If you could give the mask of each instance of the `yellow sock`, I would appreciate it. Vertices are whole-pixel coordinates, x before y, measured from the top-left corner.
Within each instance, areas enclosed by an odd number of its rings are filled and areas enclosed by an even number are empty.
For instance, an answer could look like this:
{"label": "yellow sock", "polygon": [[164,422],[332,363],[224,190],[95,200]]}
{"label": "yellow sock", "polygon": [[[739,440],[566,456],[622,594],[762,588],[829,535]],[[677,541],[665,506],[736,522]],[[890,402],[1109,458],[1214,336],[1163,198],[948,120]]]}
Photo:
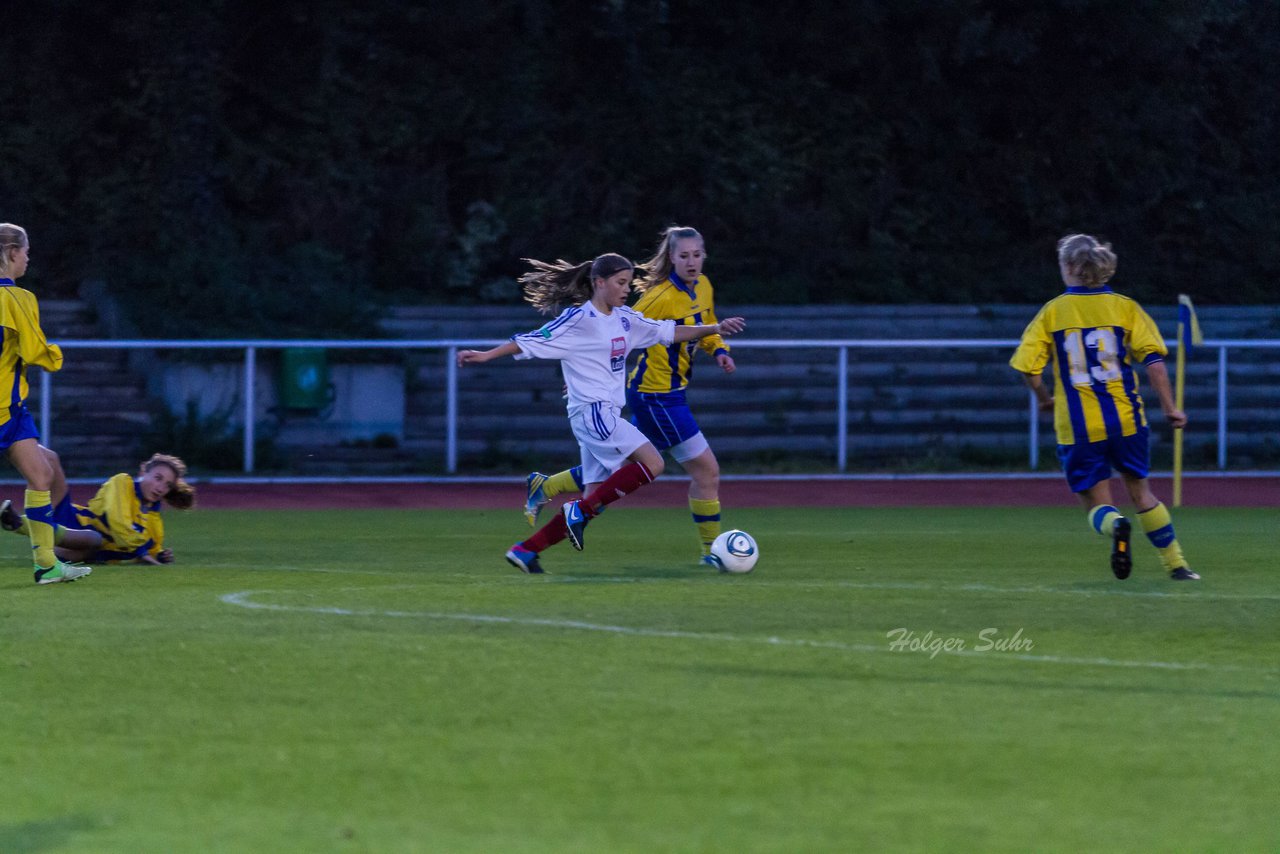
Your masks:
{"label": "yellow sock", "polygon": [[581,491],[583,485],[574,478],[574,469],[567,469],[548,477],[542,486],[544,496],[548,499],[565,492]]}
{"label": "yellow sock", "polygon": [[721,524],[720,517],[721,507],[718,499],[701,499],[689,498],[689,504],[693,520],[696,526],[701,543],[701,553],[705,555],[709,554],[711,545],[721,531]]}
{"label": "yellow sock", "polygon": [[1162,564],[1169,571],[1187,565],[1174,531],[1171,516],[1164,504],[1159,502],[1152,508],[1138,514],[1138,518],[1149,540],[1158,550]]}
{"label": "yellow sock", "polygon": [[1093,507],[1088,513],[1088,519],[1091,526],[1096,532],[1104,536],[1111,537],[1114,532],[1114,525],[1117,519],[1121,518],[1121,515],[1116,507],[1104,504]]}
{"label": "yellow sock", "polygon": [[51,567],[55,564],[53,510],[49,491],[40,491],[28,489],[25,493],[24,506],[28,532],[32,545],[34,561],[37,566],[45,568]]}

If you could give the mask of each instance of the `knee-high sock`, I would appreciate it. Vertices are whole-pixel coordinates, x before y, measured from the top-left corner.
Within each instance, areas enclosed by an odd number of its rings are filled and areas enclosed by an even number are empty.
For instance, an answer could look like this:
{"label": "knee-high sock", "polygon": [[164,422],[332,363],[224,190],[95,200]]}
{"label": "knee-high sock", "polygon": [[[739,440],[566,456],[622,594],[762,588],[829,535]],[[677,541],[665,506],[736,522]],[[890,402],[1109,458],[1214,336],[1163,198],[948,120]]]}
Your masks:
{"label": "knee-high sock", "polygon": [[54,529],[53,510],[49,491],[29,490],[25,491],[24,504],[28,533],[32,544],[34,563],[39,566],[47,568],[53,566],[56,560],[54,553]]}
{"label": "knee-high sock", "polygon": [[[582,511],[589,518],[599,515],[604,506],[654,480],[647,469],[642,463],[634,462],[620,469],[603,482],[592,494],[581,500]],[[539,553],[564,539],[568,532],[563,513],[559,512],[532,536],[519,544],[523,548]]]}
{"label": "knee-high sock", "polygon": [[1097,533],[1107,537],[1112,536],[1115,522],[1121,515],[1117,508],[1108,504],[1094,506],[1088,513],[1088,519],[1091,526]]}
{"label": "knee-high sock", "polygon": [[653,481],[654,478],[645,465],[637,461],[624,466],[612,474],[581,502],[584,514],[589,518],[596,516],[609,504]]}
{"label": "knee-high sock", "polygon": [[77,528],[81,527],[76,515],[68,491],[53,509],[53,517],[55,522],[60,526],[66,528]]}
{"label": "knee-high sock", "polygon": [[701,499],[689,498],[689,505],[694,523],[697,529],[701,545],[701,551],[703,555],[709,554],[711,545],[721,531],[721,506],[718,498],[708,499]]}
{"label": "knee-high sock", "polygon": [[1162,563],[1166,570],[1172,570],[1187,565],[1175,533],[1170,513],[1163,503],[1158,502],[1153,508],[1139,513],[1138,518],[1149,540],[1158,551]]}
{"label": "knee-high sock", "polygon": [[557,511],[544,526],[519,545],[528,550],[539,553],[564,539],[568,533],[563,513]]}
{"label": "knee-high sock", "polygon": [[573,491],[581,491],[583,486],[581,479],[581,466],[575,467],[562,471],[548,477],[542,486],[544,497],[550,498],[563,493]]}

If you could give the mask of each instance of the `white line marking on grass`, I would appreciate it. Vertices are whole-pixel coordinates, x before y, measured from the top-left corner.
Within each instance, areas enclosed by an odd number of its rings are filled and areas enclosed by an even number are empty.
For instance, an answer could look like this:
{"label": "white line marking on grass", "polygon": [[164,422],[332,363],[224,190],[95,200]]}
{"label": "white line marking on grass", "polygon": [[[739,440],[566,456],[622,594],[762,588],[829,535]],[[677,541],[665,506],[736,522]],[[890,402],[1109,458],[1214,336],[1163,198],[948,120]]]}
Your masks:
{"label": "white line marking on grass", "polygon": [[[839,588],[881,590],[901,590],[944,593],[967,592],[1002,594],[1046,594],[1167,598],[1181,601],[1198,602],[1209,599],[1252,600],[1280,600],[1280,594],[1219,593],[1202,591],[1196,588],[1183,588],[1178,591],[1148,591],[1113,588],[1074,588],[1043,586],[999,586],[980,583],[936,584],[925,582],[865,582],[830,580],[764,580],[754,578],[737,581],[744,589],[752,587],[817,588]],[[665,583],[706,580],[705,577],[669,578],[602,576],[548,576],[545,583]]]}
{"label": "white line marking on grass", "polygon": [[[488,624],[514,625],[598,632],[624,636],[753,644],[862,653],[902,653],[882,645],[834,642],[772,636],[758,637],[600,624],[574,620],[444,612],[390,610],[272,604],[250,601],[252,596],[271,591],[240,591],[219,596],[223,603],[253,610],[359,617],[375,617],[441,620]],[[1208,672],[1227,671],[1274,674],[1280,671],[1200,662],[1151,661],[1045,655],[967,650],[941,650],[941,655],[948,656],[1083,666]]]}

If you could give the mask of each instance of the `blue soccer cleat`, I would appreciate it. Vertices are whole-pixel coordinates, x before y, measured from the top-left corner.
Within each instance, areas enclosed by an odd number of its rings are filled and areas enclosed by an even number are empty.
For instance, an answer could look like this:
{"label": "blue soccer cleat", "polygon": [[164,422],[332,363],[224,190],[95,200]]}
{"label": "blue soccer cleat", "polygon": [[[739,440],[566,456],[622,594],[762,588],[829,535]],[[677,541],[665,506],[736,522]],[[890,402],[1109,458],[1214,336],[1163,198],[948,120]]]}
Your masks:
{"label": "blue soccer cleat", "polygon": [[512,546],[505,556],[508,562],[523,572],[530,574],[543,574],[544,570],[540,566],[538,554],[517,544]]}
{"label": "blue soccer cleat", "polygon": [[575,549],[581,551],[584,547],[584,534],[588,519],[584,513],[581,504],[581,500],[574,500],[563,505],[563,513],[568,532],[568,538]]}
{"label": "blue soccer cleat", "polygon": [[523,512],[530,527],[536,526],[537,519],[541,509],[549,500],[544,494],[543,485],[549,477],[536,471],[527,475],[527,491],[526,500]]}

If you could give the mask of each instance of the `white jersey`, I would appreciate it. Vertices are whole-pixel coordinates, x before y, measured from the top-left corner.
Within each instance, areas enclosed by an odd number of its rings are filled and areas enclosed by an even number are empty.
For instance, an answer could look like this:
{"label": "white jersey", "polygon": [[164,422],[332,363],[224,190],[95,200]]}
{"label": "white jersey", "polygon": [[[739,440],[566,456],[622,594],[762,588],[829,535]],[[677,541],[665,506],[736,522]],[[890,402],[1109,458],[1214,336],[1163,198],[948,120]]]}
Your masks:
{"label": "white jersey", "polygon": [[626,363],[629,352],[656,344],[670,345],[674,340],[675,322],[671,320],[651,320],[627,306],[616,307],[610,314],[603,314],[589,302],[564,310],[560,315],[537,330],[511,337],[521,351],[513,358],[522,359],[539,358],[560,360],[567,388],[567,405],[569,410],[596,402],[608,402],[620,411],[625,404]]}

